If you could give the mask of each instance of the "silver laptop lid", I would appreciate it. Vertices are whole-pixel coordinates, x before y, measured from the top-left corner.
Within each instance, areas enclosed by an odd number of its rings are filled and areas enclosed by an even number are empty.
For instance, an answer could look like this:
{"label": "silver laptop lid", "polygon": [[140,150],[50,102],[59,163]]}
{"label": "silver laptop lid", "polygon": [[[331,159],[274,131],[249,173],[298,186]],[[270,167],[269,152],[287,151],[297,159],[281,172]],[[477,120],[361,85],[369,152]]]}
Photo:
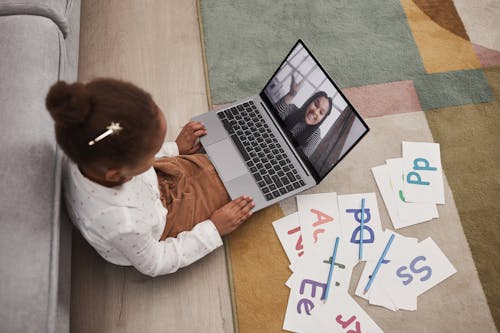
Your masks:
{"label": "silver laptop lid", "polygon": [[260,96],[279,124],[315,179],[318,184],[347,154],[361,139],[369,130],[367,125],[333,80],[300,39],[295,45],[261,92]]}

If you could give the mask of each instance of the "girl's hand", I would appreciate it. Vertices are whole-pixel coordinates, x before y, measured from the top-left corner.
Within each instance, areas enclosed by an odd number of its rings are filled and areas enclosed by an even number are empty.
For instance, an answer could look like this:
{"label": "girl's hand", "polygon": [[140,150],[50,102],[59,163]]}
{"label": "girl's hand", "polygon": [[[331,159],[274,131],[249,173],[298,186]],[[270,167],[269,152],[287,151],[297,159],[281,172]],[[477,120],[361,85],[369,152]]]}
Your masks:
{"label": "girl's hand", "polygon": [[190,121],[184,126],[175,141],[177,145],[179,150],[179,154],[193,154],[197,152],[201,148],[201,144],[198,140],[198,138],[206,134],[207,132],[204,124],[198,122]]}
{"label": "girl's hand", "polygon": [[210,217],[210,219],[216,227],[222,237],[223,236],[228,234],[234,230],[239,226],[252,215],[251,210],[255,205],[251,197],[246,196],[242,196],[228,203],[214,212]]}

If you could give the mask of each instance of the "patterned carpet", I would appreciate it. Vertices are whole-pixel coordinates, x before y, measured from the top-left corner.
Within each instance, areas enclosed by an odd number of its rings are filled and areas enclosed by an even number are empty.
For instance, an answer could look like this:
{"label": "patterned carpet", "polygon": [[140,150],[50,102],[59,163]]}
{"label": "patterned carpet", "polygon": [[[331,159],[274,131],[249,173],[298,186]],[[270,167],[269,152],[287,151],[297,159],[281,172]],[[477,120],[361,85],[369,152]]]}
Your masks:
{"label": "patterned carpet", "polygon": [[[450,199],[439,210],[440,220],[402,229],[402,234],[421,238],[432,236],[457,268],[456,275],[419,298],[419,310],[414,313],[401,311],[394,313],[368,305],[357,297],[359,303],[385,332],[495,332],[500,325],[500,261],[491,258],[500,248],[500,225],[499,221],[500,177],[497,171],[500,160],[500,30],[498,24],[500,1],[435,0],[317,1],[220,1],[199,1],[207,72],[212,107],[258,93],[296,40],[303,39],[370,125],[370,133],[313,192],[335,191],[341,194],[378,191],[370,172],[371,167],[384,163],[385,159],[400,156],[401,140],[439,142],[447,184],[444,189]],[[294,200],[287,200],[257,214],[247,223],[225,240],[232,278],[236,325],[240,332],[280,332],[289,291],[284,284],[290,273],[287,259],[271,226],[272,221],[295,210]],[[381,198],[377,193],[384,226],[392,228]],[[358,266],[353,275],[354,282],[362,269]]]}

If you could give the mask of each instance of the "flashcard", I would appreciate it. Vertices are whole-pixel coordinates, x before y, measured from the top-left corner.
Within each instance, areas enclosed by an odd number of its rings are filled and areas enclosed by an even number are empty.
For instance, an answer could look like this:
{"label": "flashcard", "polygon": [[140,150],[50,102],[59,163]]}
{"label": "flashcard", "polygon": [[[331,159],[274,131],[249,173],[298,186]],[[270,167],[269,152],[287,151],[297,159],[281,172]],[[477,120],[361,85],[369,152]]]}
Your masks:
{"label": "flashcard", "polygon": [[364,293],[364,289],[369,280],[370,277],[372,273],[373,272],[377,262],[376,260],[372,260],[365,262],[364,268],[360,277],[354,294],[364,299],[369,300],[371,292],[371,289],[370,291],[369,289],[367,293]]}
{"label": "flashcard", "polygon": [[385,290],[389,295],[394,305],[400,310],[413,311],[417,311],[417,295],[410,289],[406,289],[400,293],[396,293],[385,285]]}
{"label": "flashcard", "polygon": [[378,260],[384,249],[388,241],[393,233],[395,237],[391,245],[390,250],[385,257],[385,261],[389,262],[407,254],[413,252],[418,243],[418,238],[408,237],[404,236],[389,229],[385,229],[382,236],[379,241],[376,245],[376,260]]}
{"label": "flashcard", "polygon": [[294,274],[293,272],[288,279],[285,283],[285,284],[288,288],[292,288],[293,284]]}
{"label": "flashcard", "polygon": [[403,142],[403,171],[404,175],[403,179],[404,183],[403,185],[406,201],[412,202],[445,204],[444,191],[443,174],[440,153],[440,145],[437,143],[415,142]]}
{"label": "flashcard", "polygon": [[430,220],[439,216],[437,210],[436,205],[431,203],[420,203],[408,202],[406,199],[406,195],[403,189],[403,161],[401,158],[391,159],[386,160],[389,169],[391,180],[391,186],[393,194],[395,198],[398,211],[400,225],[397,227],[401,228]]}
{"label": "flashcard", "polygon": [[322,264],[320,260],[308,260],[307,256],[311,257],[311,253],[308,254],[298,267],[294,267],[295,269],[293,276],[283,328],[285,330],[296,332],[324,332],[325,328],[321,324],[320,316],[325,314],[318,310],[326,305],[322,300],[326,291],[327,280],[329,268],[328,264]]}
{"label": "flashcard", "polygon": [[[334,267],[332,275],[332,283],[331,287],[330,292],[334,294],[341,293],[347,293],[349,286],[354,265],[350,264],[348,261],[349,256],[346,247],[348,246],[347,242],[346,242],[341,239],[336,259],[335,260]],[[333,258],[331,253],[327,258],[322,260],[322,262],[330,267]]]}
{"label": "flashcard", "polygon": [[400,256],[388,265],[381,273],[381,278],[391,298],[397,307],[405,309],[398,304],[409,304],[411,300],[457,272],[456,270],[433,240],[428,238],[416,245],[414,252],[410,252],[403,256]]}
{"label": "flashcard", "polygon": [[[348,245],[349,258],[347,262],[353,264],[358,261],[358,257],[361,239],[361,232],[363,232],[362,236],[363,242],[363,255],[362,260],[369,260],[373,253],[374,245],[378,237],[382,232],[381,224],[376,197],[375,193],[361,193],[363,194],[342,195],[338,197],[341,228],[344,240]],[[364,220],[364,224],[363,231],[361,229],[361,203],[363,197],[365,199]]]}
{"label": "flashcard", "polygon": [[[325,254],[319,256],[312,252],[307,252],[294,266],[294,273],[291,279],[291,286],[283,329],[291,331],[318,332],[322,329],[319,325],[321,316],[326,315],[320,309],[326,306],[323,298],[326,292],[327,281],[330,268],[332,249]],[[343,264],[344,259],[341,253],[346,253],[345,246],[339,243],[328,295],[328,301],[336,302],[337,298],[347,294],[350,279],[352,272],[352,266]]]}
{"label": "flashcard", "polygon": [[272,223],[274,229],[289,260],[292,264],[299,258],[304,254],[304,250],[302,242],[302,238],[301,229],[299,223],[299,217],[298,213],[294,213],[284,217]]}
{"label": "flashcard", "polygon": [[303,244],[305,251],[311,250],[313,246],[317,246],[323,239],[329,248],[331,241],[340,234],[340,225],[337,201],[337,194],[333,192],[331,193],[325,193],[305,195],[297,195],[297,204]]}
{"label": "flashcard", "polygon": [[389,169],[388,164],[384,164],[379,166],[374,167],[371,169],[377,185],[386,207],[390,218],[395,229],[397,229],[406,226],[400,221],[399,214],[397,204],[391,185],[391,181]]}
{"label": "flashcard", "polygon": [[358,283],[357,287],[355,291],[355,295],[370,301],[370,304],[381,306],[393,311],[396,311],[397,309],[388,294],[384,289],[384,287],[382,284],[378,284],[376,278],[370,288],[366,294],[364,293],[364,289],[370,278],[374,270],[377,263],[376,261],[367,261],[365,265],[364,269]]}
{"label": "flashcard", "polygon": [[[369,300],[371,304],[382,306],[394,311],[399,307],[394,303],[389,295],[385,290],[385,286],[379,283],[380,279],[380,274],[391,261],[414,251],[414,249],[418,242],[416,238],[405,237],[388,229],[386,229],[379,239],[374,250],[376,256],[366,263],[354,294],[363,298]],[[366,294],[364,294],[364,290],[377,263],[382,254],[389,239],[393,233],[395,236],[390,248],[386,255],[378,272],[371,286]],[[372,292],[374,296],[372,300]]]}
{"label": "flashcard", "polygon": [[372,285],[370,295],[369,304],[384,307],[392,311],[398,311],[399,309],[394,303],[385,289],[383,283],[379,283],[376,280]]}
{"label": "flashcard", "polygon": [[427,277],[419,277],[415,282],[416,284],[415,289],[418,295],[420,295],[457,272],[455,268],[434,241],[429,237],[417,245],[422,254],[414,258],[413,259],[406,270],[400,267],[398,270],[398,277],[407,279],[402,283],[407,285],[412,283],[412,278],[409,276],[404,277],[408,272],[409,269],[413,274],[420,274],[423,270]]}
{"label": "flashcard", "polygon": [[[298,271],[310,273],[315,270],[319,270],[319,275],[324,275],[324,279],[326,282],[328,278],[328,274],[333,258],[334,241],[332,241],[330,245],[316,246],[294,265],[294,272]],[[349,285],[352,272],[354,265],[349,263],[350,254],[348,251],[349,244],[341,238],[338,247],[332,273],[332,284],[330,290],[331,293],[342,292],[347,292]]]}
{"label": "flashcard", "polygon": [[335,333],[339,332],[344,333],[374,333],[383,332],[382,330],[361,307],[357,304],[355,300],[346,293],[341,297],[337,298],[330,306],[321,310],[330,312],[330,316],[323,315],[320,319],[324,320],[323,326],[327,328],[326,333]]}
{"label": "flashcard", "polygon": [[298,264],[299,266],[303,256],[296,261],[295,262],[290,264],[289,267],[289,268],[292,272],[292,273],[288,279],[285,283],[285,284],[288,288],[292,288],[294,276],[295,276],[294,273]]}
{"label": "flashcard", "polygon": [[409,288],[400,290],[400,289],[395,288],[388,282],[386,272],[390,271],[390,267],[384,267],[384,270],[379,274],[377,283],[379,287],[385,291],[387,296],[391,299],[392,304],[400,310],[415,311],[417,310],[417,296],[414,290]]}

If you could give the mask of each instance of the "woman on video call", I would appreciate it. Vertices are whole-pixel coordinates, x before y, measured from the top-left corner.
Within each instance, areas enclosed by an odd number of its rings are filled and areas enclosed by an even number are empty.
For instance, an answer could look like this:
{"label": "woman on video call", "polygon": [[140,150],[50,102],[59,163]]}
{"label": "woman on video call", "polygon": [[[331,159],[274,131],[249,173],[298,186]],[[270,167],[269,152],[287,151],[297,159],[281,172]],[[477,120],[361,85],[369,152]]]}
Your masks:
{"label": "woman on video call", "polygon": [[300,89],[301,84],[296,83],[293,73],[289,92],[280,99],[275,105],[281,118],[296,140],[301,148],[308,157],[313,153],[315,148],[321,139],[320,130],[320,126],[326,118],[331,113],[332,105],[332,99],[323,91],[319,91],[312,95],[300,108],[291,102]]}

